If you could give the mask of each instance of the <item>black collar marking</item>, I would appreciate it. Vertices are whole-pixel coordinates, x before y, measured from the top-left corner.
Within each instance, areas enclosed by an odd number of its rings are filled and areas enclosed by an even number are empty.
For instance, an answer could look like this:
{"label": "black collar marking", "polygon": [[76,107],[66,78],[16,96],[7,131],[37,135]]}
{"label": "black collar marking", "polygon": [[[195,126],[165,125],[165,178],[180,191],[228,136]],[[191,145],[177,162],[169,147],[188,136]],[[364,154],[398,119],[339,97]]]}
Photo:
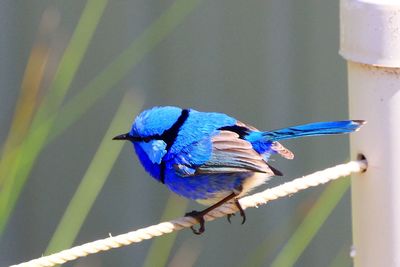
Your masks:
{"label": "black collar marking", "polygon": [[218,129],[219,130],[224,130],[233,132],[238,134],[240,139],[244,139],[248,134],[249,133],[249,129],[247,127],[236,125],[233,125],[229,126],[225,126]]}
{"label": "black collar marking", "polygon": [[189,115],[189,110],[187,109],[183,109],[180,116],[178,118],[176,122],[168,129],[163,132],[160,139],[162,139],[167,145],[166,150],[168,151],[174,143],[179,132],[180,128],[184,123],[187,119]]}
{"label": "black collar marking", "polygon": [[[157,139],[162,140],[167,144],[166,148],[167,152],[171,148],[175,141],[178,135],[179,131],[181,127],[187,119],[189,115],[189,110],[187,109],[183,109],[180,115],[175,123],[168,129],[164,131],[161,135],[157,136],[152,136],[152,139]],[[164,185],[165,181],[165,172],[166,164],[164,160],[162,160],[160,166],[160,180]]]}

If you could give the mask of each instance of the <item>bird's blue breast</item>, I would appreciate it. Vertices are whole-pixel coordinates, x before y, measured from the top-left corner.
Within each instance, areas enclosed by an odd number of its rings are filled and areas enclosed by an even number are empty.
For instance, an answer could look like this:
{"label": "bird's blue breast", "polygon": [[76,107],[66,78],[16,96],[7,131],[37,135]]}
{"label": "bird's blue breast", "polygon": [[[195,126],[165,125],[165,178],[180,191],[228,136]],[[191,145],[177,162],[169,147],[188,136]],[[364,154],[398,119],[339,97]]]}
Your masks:
{"label": "bird's blue breast", "polygon": [[172,146],[164,158],[166,164],[165,183],[174,192],[182,196],[193,199],[202,199],[211,198],[218,194],[225,192],[231,192],[238,187],[249,174],[222,174],[196,175],[185,177],[177,174],[174,168],[174,164],[179,164],[191,166],[200,166],[209,160],[213,150],[211,138],[220,132],[218,129],[225,126],[235,125],[237,121],[233,118],[221,113],[207,113],[190,110],[189,116],[185,122],[181,127],[174,144]]}

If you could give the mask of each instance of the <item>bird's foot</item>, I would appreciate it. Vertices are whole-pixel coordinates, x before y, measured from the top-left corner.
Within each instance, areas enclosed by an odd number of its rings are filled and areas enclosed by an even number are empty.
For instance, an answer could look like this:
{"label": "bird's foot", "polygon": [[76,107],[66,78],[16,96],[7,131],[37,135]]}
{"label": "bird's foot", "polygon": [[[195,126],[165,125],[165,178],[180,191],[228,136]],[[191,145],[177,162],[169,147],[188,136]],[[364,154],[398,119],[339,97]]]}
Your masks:
{"label": "bird's foot", "polygon": [[[242,218],[242,223],[240,224],[244,224],[246,220],[246,215],[240,204],[237,199],[234,199],[234,203],[239,210],[240,215]],[[231,217],[236,215],[234,214],[234,212],[233,214],[228,214],[227,217],[228,222],[231,223]]]}
{"label": "bird's foot", "polygon": [[[198,221],[200,225],[200,227],[197,231],[193,226],[191,228],[194,234],[198,235],[202,234],[205,230],[205,226],[204,225],[205,223],[204,216],[209,212],[220,206],[226,202],[229,201],[237,196],[237,193],[233,192],[232,193],[213,205],[199,212],[197,211],[193,211],[185,214],[185,216],[189,216],[192,217]],[[243,219],[242,224],[244,223],[246,219],[245,214],[237,199],[235,199],[234,202],[235,204],[238,208]],[[229,215],[228,217],[228,221],[230,219]]]}
{"label": "bird's foot", "polygon": [[198,230],[195,229],[194,226],[192,226],[190,227],[193,233],[197,235],[201,235],[205,230],[205,225],[204,214],[205,216],[204,212],[194,211],[184,214],[186,215],[184,216],[189,216],[195,219],[199,222],[200,226]]}

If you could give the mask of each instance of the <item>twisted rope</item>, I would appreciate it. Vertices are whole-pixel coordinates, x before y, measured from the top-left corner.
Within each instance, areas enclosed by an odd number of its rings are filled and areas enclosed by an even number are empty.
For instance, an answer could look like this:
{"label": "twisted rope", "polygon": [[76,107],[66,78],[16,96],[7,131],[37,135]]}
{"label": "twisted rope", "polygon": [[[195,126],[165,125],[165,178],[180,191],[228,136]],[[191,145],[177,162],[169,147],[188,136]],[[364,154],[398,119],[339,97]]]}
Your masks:
{"label": "twisted rope", "polygon": [[[183,217],[178,219],[161,223],[124,234],[95,241],[78,246],[56,253],[23,263],[11,266],[11,267],[22,266],[46,267],[64,263],[78,258],[119,247],[129,245],[133,243],[138,243],[144,240],[190,227],[198,223],[193,217]],[[241,198],[239,201],[243,209],[251,207],[257,207],[275,199],[293,194],[304,189],[326,183],[332,180],[347,176],[353,173],[359,173],[367,170],[367,162],[364,160],[358,160],[332,167],[291,181],[278,186],[253,195]],[[208,213],[204,218],[207,222],[215,219],[238,211],[237,207],[232,203],[227,203]]]}

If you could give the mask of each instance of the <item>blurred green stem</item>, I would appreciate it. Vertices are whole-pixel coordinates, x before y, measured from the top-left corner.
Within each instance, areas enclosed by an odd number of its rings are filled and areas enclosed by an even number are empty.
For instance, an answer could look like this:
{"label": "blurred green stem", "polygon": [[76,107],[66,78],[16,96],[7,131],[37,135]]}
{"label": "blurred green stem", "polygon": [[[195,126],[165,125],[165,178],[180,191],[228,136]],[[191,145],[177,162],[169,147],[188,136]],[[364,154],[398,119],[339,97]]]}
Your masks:
{"label": "blurred green stem", "polygon": [[347,242],[344,242],[344,244],[338,252],[336,256],[329,265],[328,267],[349,267],[353,266],[351,257],[350,256],[350,252],[351,248],[350,243],[352,243],[348,240]]}
{"label": "blurred green stem", "polygon": [[271,267],[286,267],[293,266],[322,226],[344,195],[350,186],[350,180],[347,178],[343,178],[329,184],[315,203],[302,222],[280,252],[271,265]]}
{"label": "blurred green stem", "polygon": [[[165,11],[163,15],[155,21],[122,53],[105,69],[68,103],[64,107],[58,115],[58,123],[50,136],[50,141],[67,128],[82,114],[100,98],[103,96],[114,86],[149,52],[176,28],[191,11],[196,7],[200,0],[176,0],[172,6]],[[80,221],[80,225],[76,224],[68,229],[68,223],[64,216],[45,253],[47,253],[71,246],[83,222],[84,218]],[[159,242],[161,242],[166,259],[167,261],[170,248],[171,248],[175,238],[171,236],[163,241],[157,241],[153,246],[158,247]],[[173,217],[170,212],[180,212],[180,205],[175,205],[175,209],[171,211],[168,204],[163,216]],[[78,205],[71,203],[75,200],[81,197],[74,197],[70,204],[68,214],[80,213],[72,206]],[[72,236],[64,240],[66,234]],[[90,205],[91,207],[92,203],[87,203],[83,205]],[[152,248],[148,255],[152,255]],[[135,112],[131,111],[128,117]],[[171,199],[172,203],[175,203],[174,199]],[[179,203],[186,203],[183,200]],[[185,209],[183,205],[181,210]],[[87,199],[83,201],[91,201]]]}
{"label": "blurred green stem", "polygon": [[[43,110],[31,131],[30,137],[19,147],[13,152],[20,156],[13,164],[14,169],[10,171],[14,174],[7,176],[13,179],[18,174],[18,181],[10,181],[8,188],[1,188],[0,197],[0,233],[2,233],[17,199],[24,184],[37,157],[44,146],[53,140],[73,123],[114,86],[150,51],[175,29],[183,20],[202,0],[177,0],[155,21],[123,52],[106,68],[93,80],[67,103],[60,111],[47,114],[49,117],[45,118]],[[71,84],[67,77],[72,77],[75,72],[69,71],[70,75],[61,75],[58,82],[53,83],[58,86],[61,81]],[[61,96],[65,95],[65,91],[61,90],[59,94],[54,94],[51,98],[55,96]],[[90,0],[87,5],[97,3],[97,0]],[[93,8],[92,12],[99,12],[101,8]],[[64,64],[73,65],[70,61],[66,60]],[[86,7],[82,17],[89,11]],[[90,31],[85,29],[88,38]],[[102,0],[99,4],[103,3],[105,8],[105,2]],[[72,37],[70,46],[74,39]],[[23,163],[19,170],[20,163]],[[12,186],[14,182],[17,184]]]}
{"label": "blurred green stem", "polygon": [[98,148],[88,168],[66,210],[45,252],[46,255],[64,249],[69,248],[73,243],[87,216],[103,186],[109,174],[121,151],[124,142],[113,142],[112,137],[126,127],[130,122],[132,113],[137,113],[142,106],[143,101],[138,97],[131,94],[126,94]]}
{"label": "blurred green stem", "polygon": [[64,106],[58,115],[55,127],[50,136],[51,141],[67,128],[81,115],[99,99],[105,95],[111,88],[115,87],[120,80],[135,66],[143,59],[145,55],[151,51],[175,29],[194,9],[202,0],[177,0],[136,39],[132,42],[130,46],[115,59],[98,75],[70,101]]}
{"label": "blurred green stem", "polygon": [[[159,237],[153,241],[151,246],[147,254],[146,258],[144,262],[143,267],[161,266],[165,266],[167,262],[178,232],[175,231],[165,236]],[[183,216],[184,212],[187,207],[188,201],[177,196],[173,194],[171,194],[164,209],[164,212],[160,220],[160,221],[164,221],[169,220],[172,218]]]}
{"label": "blurred green stem", "polygon": [[0,234],[4,230],[10,214],[13,209],[23,187],[29,175],[31,169],[34,163],[45,144],[48,136],[51,131],[55,116],[59,109],[74,77],[78,69],[99,21],[107,4],[107,0],[88,0],[82,14],[77,26],[65,51],[62,58],[54,78],[33,120],[32,125],[26,140],[12,152],[15,158],[8,168],[1,174],[2,184],[0,195]]}

